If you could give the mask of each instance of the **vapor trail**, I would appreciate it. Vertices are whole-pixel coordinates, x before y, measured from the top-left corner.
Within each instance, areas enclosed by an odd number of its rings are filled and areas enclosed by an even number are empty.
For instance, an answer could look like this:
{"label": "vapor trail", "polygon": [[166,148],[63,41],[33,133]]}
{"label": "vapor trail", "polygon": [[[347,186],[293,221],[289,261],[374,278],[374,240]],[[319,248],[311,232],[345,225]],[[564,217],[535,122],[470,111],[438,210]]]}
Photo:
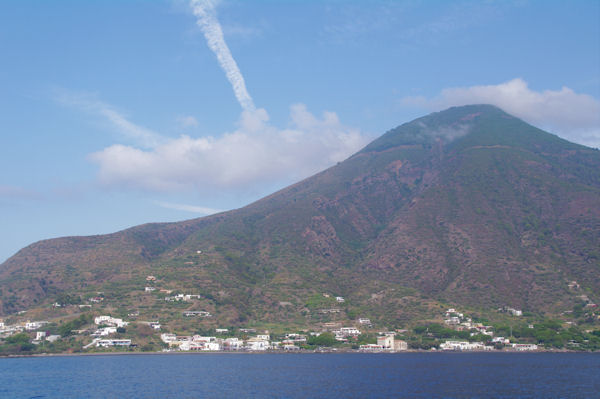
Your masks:
{"label": "vapor trail", "polygon": [[253,112],[255,108],[253,101],[246,88],[244,79],[225,41],[221,27],[216,17],[215,4],[215,0],[191,0],[190,4],[197,19],[197,23],[203,31],[206,40],[209,47],[215,54],[221,67],[224,71],[233,88],[235,95],[243,110]]}

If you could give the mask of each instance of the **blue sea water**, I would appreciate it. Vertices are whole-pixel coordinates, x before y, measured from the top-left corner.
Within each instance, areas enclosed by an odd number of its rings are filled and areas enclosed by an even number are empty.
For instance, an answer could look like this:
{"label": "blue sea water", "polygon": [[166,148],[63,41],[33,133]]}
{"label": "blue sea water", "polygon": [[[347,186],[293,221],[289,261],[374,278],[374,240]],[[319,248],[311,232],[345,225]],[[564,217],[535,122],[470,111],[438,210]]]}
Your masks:
{"label": "blue sea water", "polygon": [[517,354],[513,353],[451,353],[353,354],[177,354],[19,358],[0,359],[0,398],[7,398],[600,398],[600,354],[558,353]]}

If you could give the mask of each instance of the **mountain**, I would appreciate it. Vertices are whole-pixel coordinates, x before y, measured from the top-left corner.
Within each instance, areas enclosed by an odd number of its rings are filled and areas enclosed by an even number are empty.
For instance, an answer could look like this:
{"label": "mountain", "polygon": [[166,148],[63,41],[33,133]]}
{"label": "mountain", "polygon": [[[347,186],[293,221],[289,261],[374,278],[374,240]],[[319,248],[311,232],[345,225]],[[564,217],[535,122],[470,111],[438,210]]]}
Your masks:
{"label": "mountain", "polygon": [[[5,314],[32,307],[44,307],[60,298],[86,298],[102,291],[109,306],[140,310],[149,316],[169,318],[167,305],[152,301],[143,292],[148,274],[157,277],[156,287],[203,295],[201,300],[189,308],[209,310],[218,322],[234,325],[250,321],[303,324],[326,319],[322,309],[338,307],[333,296],[345,297],[342,319],[365,315],[386,325],[397,325],[433,314],[442,306],[453,305],[485,312],[507,305],[533,313],[554,314],[572,309],[586,294],[591,302],[600,292],[600,151],[562,140],[490,105],[471,105],[434,113],[392,129],[343,162],[241,209],[178,223],[148,224],[104,236],[60,238],[38,242],[23,249],[0,266],[0,313]],[[580,288],[574,291],[571,281],[576,281]]]}

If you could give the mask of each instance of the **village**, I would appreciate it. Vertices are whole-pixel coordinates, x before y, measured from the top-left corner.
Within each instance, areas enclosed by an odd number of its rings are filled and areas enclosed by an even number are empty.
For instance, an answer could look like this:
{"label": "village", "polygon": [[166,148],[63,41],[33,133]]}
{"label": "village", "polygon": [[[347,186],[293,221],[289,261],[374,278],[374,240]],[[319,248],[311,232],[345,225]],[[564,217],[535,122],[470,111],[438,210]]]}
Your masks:
{"label": "village", "polygon": [[[276,351],[296,352],[311,350],[327,351],[396,352],[424,349],[414,344],[414,334],[404,329],[393,331],[374,331],[370,318],[359,317],[352,325],[343,326],[338,323],[323,323],[321,330],[295,332],[273,335],[267,330],[258,330],[254,328],[239,328],[234,331],[228,328],[215,328],[212,335],[181,335],[165,330],[159,321],[128,321],[109,315],[95,316],[90,326],[69,330],[66,337],[81,336],[81,351],[114,350],[136,350],[138,345],[133,338],[125,338],[124,334],[131,323],[141,323],[151,329],[160,339],[162,352],[211,351],[246,351],[253,352]],[[467,340],[441,339],[438,345],[433,345],[427,349],[433,351],[534,351],[542,349],[536,344],[517,342],[503,336],[496,335],[492,326],[474,321],[469,317],[453,308],[449,308],[443,315],[446,335],[452,335],[446,331],[454,331],[462,337],[469,336]],[[58,334],[53,334],[47,331],[48,321],[27,321],[9,325],[0,320],[0,338],[5,339],[15,334],[28,334],[31,344],[54,343],[66,338]],[[437,336],[435,331],[442,327],[434,324],[424,330],[416,328],[414,332],[421,335],[421,340]],[[181,316],[207,318],[213,317],[208,311],[183,311]],[[189,294],[178,294],[165,300],[170,301],[190,301],[200,296]],[[498,309],[515,317],[522,317],[522,311],[510,308]],[[342,297],[336,297],[337,302],[345,301]],[[134,319],[138,313],[129,313]]]}
{"label": "village", "polygon": [[[345,316],[347,301],[343,296],[326,293],[313,296],[310,300],[317,304],[314,310],[320,322],[295,330],[276,328],[274,332],[260,326],[234,327],[219,327],[211,311],[200,308],[203,298],[200,294],[159,287],[156,276],[147,275],[141,294],[158,305],[181,310],[168,312],[172,316],[165,320],[161,318],[140,321],[140,310],[115,310],[114,305],[106,305],[104,292],[97,292],[87,298],[87,303],[69,304],[56,302],[51,307],[55,309],[72,308],[80,316],[70,320],[28,320],[24,311],[11,318],[12,324],[0,319],[0,347],[12,344],[13,351],[18,340],[22,352],[65,351],[91,352],[104,351],[153,351],[176,352],[201,351],[246,351],[253,352],[276,351],[294,352],[309,351],[348,351],[389,353],[420,350],[439,351],[536,351],[562,347],[555,344],[556,337],[575,327],[572,322],[527,322],[522,310],[506,306],[497,309],[497,314],[509,322],[504,325],[489,323],[454,308],[449,308],[427,323],[409,328],[387,329],[373,323],[370,318],[359,315],[353,319]],[[564,349],[579,350],[589,345],[590,339],[576,340],[563,335]],[[594,341],[596,335],[587,335]],[[186,333],[191,329],[194,333]]]}

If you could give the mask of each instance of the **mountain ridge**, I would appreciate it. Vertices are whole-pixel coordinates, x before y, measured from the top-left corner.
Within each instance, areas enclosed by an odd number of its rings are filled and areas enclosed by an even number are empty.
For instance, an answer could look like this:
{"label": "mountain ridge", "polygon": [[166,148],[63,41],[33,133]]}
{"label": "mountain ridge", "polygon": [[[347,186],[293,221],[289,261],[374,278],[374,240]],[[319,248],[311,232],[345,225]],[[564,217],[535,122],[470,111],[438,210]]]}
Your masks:
{"label": "mountain ridge", "polygon": [[[302,319],[308,298],[322,291],[337,292],[351,299],[354,307],[388,323],[418,317],[404,298],[416,296],[425,300],[491,309],[505,304],[542,312],[559,312],[572,307],[578,299],[567,287],[567,281],[576,280],[593,292],[600,292],[600,256],[595,245],[600,238],[600,152],[567,141],[532,126],[488,104],[452,108],[417,119],[389,131],[344,161],[240,209],[182,222],[142,225],[104,236],[69,237],[37,242],[23,249],[0,265],[1,314],[48,302],[65,291],[79,295],[113,286],[124,290],[141,285],[146,274],[156,274],[170,287],[197,290],[207,297],[218,318],[232,323],[250,319],[281,320]],[[294,309],[281,309],[280,302],[293,303]],[[393,309],[387,315],[381,308]]]}

